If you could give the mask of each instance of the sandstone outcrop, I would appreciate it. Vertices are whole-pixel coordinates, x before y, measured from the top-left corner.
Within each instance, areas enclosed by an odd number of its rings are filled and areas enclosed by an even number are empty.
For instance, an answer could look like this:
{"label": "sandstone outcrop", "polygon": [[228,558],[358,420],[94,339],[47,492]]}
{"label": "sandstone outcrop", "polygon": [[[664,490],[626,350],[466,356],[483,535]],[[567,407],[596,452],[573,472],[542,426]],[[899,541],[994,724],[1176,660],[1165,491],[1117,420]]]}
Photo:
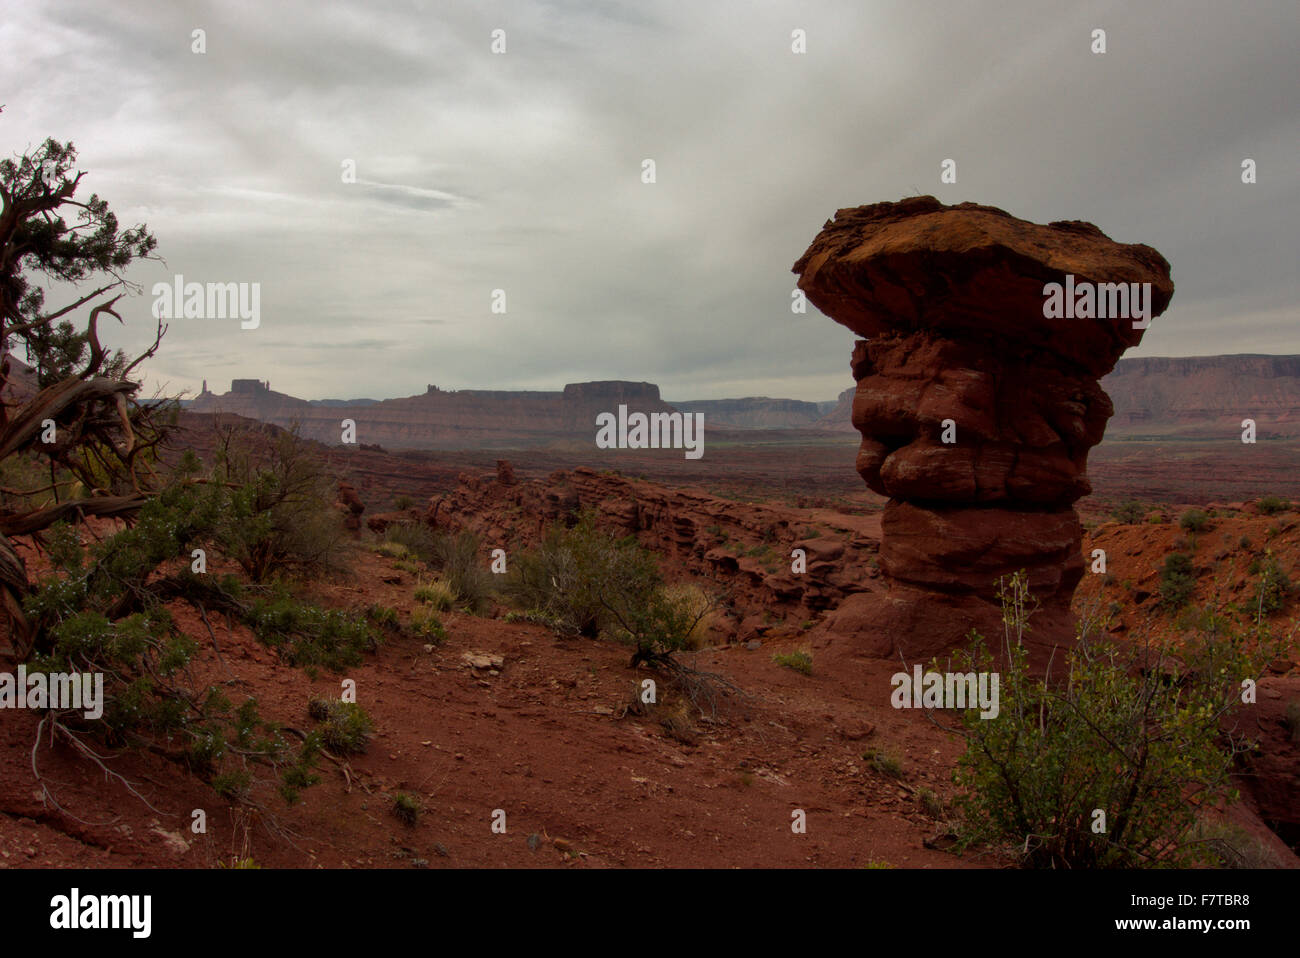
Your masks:
{"label": "sandstone outcrop", "polygon": [[794,266],[800,289],[825,313],[861,336],[850,361],[856,385],[851,420],[862,436],[856,467],[870,488],[891,498],[883,517],[880,561],[889,589],[857,600],[850,621],[861,651],[887,656],[896,648],[920,658],[953,647],[974,627],[990,638],[1002,630],[997,579],[1023,568],[1041,608],[1034,622],[1039,640],[1067,637],[1070,599],[1083,570],[1081,531],[1072,503],[1088,492],[1087,453],[1100,440],[1114,408],[1097,382],[1143,334],[1130,313],[1099,318],[1047,318],[1047,283],[1073,289],[1098,284],[1136,284],[1130,310],[1144,297],[1151,317],[1165,311],[1173,292],[1168,263],[1151,247],[1116,243],[1089,223],[1032,224],[994,208],[967,203],[948,207],[929,196],[838,211]]}
{"label": "sandstone outcrop", "polygon": [[354,486],[346,482],[340,482],[338,486],[335,507],[342,516],[345,529],[358,535],[361,527],[361,516],[365,510],[365,506],[360,499]]}
{"label": "sandstone outcrop", "polygon": [[[878,518],[767,504],[740,503],[687,488],[681,489],[584,468],[557,471],[544,479],[519,479],[509,484],[465,472],[451,492],[431,498],[423,521],[445,531],[469,530],[480,536],[484,549],[505,548],[509,556],[537,541],[548,523],[572,523],[583,509],[595,509],[602,527],[619,535],[633,535],[662,558],[665,571],[675,578],[684,574],[717,582],[709,589],[724,600],[717,638],[745,640],[774,629],[796,630],[797,624],[838,606],[855,593],[870,587],[879,533]],[[803,549],[806,571],[792,572],[792,551]]]}

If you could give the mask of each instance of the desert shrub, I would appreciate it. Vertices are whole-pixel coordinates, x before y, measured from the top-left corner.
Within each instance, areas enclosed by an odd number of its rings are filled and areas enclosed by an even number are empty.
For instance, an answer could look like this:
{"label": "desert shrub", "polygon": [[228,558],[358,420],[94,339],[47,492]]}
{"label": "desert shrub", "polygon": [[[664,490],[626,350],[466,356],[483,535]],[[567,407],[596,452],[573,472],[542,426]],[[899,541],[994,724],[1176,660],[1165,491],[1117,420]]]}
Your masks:
{"label": "desert shrub", "polygon": [[1256,501],[1256,509],[1263,515],[1270,516],[1287,511],[1292,507],[1290,501],[1271,495],[1262,497]]}
{"label": "desert shrub", "polygon": [[417,609],[412,611],[410,623],[411,632],[416,637],[430,644],[440,644],[446,640],[446,631],[438,615],[432,610]]}
{"label": "desert shrub", "polygon": [[316,667],[323,667],[336,672],[362,662],[362,653],[377,647],[377,637],[364,618],[339,610],[329,610],[299,601],[283,590],[276,590],[269,596],[254,598],[242,616],[259,640],[275,650],[286,663],[307,668],[310,675]]}
{"label": "desert shrub", "polygon": [[400,522],[389,525],[385,530],[385,545],[400,553],[393,558],[407,559],[413,557],[432,564],[435,557],[436,535],[426,524],[412,522]]}
{"label": "desert shrub", "polygon": [[418,601],[430,605],[434,611],[445,611],[452,608],[457,598],[457,592],[444,580],[438,578],[417,587],[414,592],[414,598]]}
{"label": "desert shrub", "polygon": [[572,528],[554,523],[546,529],[539,544],[516,555],[507,574],[505,592],[514,604],[555,624],[556,631],[562,634],[595,636],[599,633],[605,612],[599,593],[599,582],[609,576],[611,568],[626,564],[621,557],[628,549],[624,541],[615,541],[597,529],[594,514],[586,511]]}
{"label": "desert shrub", "polygon": [[453,535],[444,535],[436,537],[432,563],[439,571],[449,587],[454,591],[461,606],[476,614],[481,612],[487,607],[494,590],[493,575],[481,553],[479,537],[469,532],[463,532]]}
{"label": "desert shrub", "polygon": [[708,640],[710,628],[714,621],[713,610],[716,604],[707,593],[697,585],[686,583],[666,586],[662,589],[664,601],[681,610],[693,623],[683,639],[683,648],[689,650],[697,650],[703,647]]}
{"label": "desert shrub", "polygon": [[535,610],[527,611],[510,611],[504,617],[505,623],[527,623],[541,625],[557,632],[563,632],[561,623],[542,612]]}
{"label": "desert shrub", "polygon": [[905,776],[901,762],[894,754],[881,750],[874,750],[863,755],[863,759],[873,771],[890,778],[901,779]]}
{"label": "desert shrub", "polygon": [[282,432],[260,447],[254,435],[231,428],[221,434],[211,481],[227,489],[222,515],[211,536],[220,552],[237,562],[254,582],[261,582],[278,572],[301,574],[338,571],[345,533],[333,504],[333,484],[306,443],[293,432]]}
{"label": "desert shrub", "polygon": [[945,809],[942,800],[929,788],[921,787],[916,790],[915,797],[922,810],[933,818],[940,819],[944,817]]}
{"label": "desert shrub", "polygon": [[365,618],[377,626],[387,629],[397,629],[400,624],[397,610],[391,607],[372,603],[365,611]]}
{"label": "desert shrub", "polygon": [[1174,552],[1167,557],[1160,571],[1160,586],[1161,606],[1170,611],[1181,608],[1192,596],[1195,584],[1191,557],[1184,553]]}
{"label": "desert shrub", "polygon": [[373,550],[385,558],[404,559],[411,555],[409,548],[402,543],[390,540],[387,540],[376,545]]}
{"label": "desert shrub", "polygon": [[1118,504],[1112,508],[1111,515],[1118,522],[1129,524],[1141,523],[1147,515],[1148,509],[1140,502],[1136,500],[1129,500]]}
{"label": "desert shrub", "polygon": [[413,505],[414,501],[410,495],[403,494],[395,497],[394,504],[397,511],[404,511],[408,509]]}
{"label": "desert shrub", "polygon": [[316,730],[321,745],[339,754],[360,754],[366,751],[374,725],[367,713],[356,703],[319,698],[309,701],[308,714],[320,724]]}
{"label": "desert shrub", "polygon": [[1260,576],[1256,592],[1256,608],[1264,614],[1271,614],[1281,610],[1293,588],[1291,581],[1275,556],[1268,552],[1263,560],[1252,562],[1250,572]]}
{"label": "desert shrub", "polygon": [[[193,545],[208,541],[225,516],[226,487],[178,481],[162,489],[141,508],[134,525],[86,547],[72,527],[58,524],[46,536],[52,568],[27,598],[24,608],[40,634],[30,665],[35,671],[99,671],[105,676],[103,721],[82,722],[75,714],[51,717],[55,732],[77,742],[87,735],[100,736],[109,747],[133,747],[159,735],[180,745],[186,765],[225,798],[246,802],[255,783],[254,766],[264,766],[279,774],[279,792],[290,803],[317,778],[310,772],[316,758],[312,741],[293,747],[274,723],[262,718],[252,697],[236,705],[216,686],[192,687],[188,667],[200,644],[179,630],[165,603],[179,597],[206,617],[206,610],[222,610],[257,628],[258,615],[265,612],[261,634],[283,648],[288,660],[330,664],[344,643],[347,619],[273,594],[248,602],[245,588],[234,576],[194,575],[188,566]],[[288,635],[273,631],[283,618],[289,622]]]}
{"label": "desert shrub", "polygon": [[693,745],[697,743],[699,730],[688,702],[685,698],[677,698],[661,706],[659,720],[661,726],[671,739],[686,745]]}
{"label": "desert shrub", "polygon": [[395,793],[393,798],[392,813],[405,825],[414,826],[417,822],[422,809],[418,798],[401,791]]}
{"label": "desert shrub", "polygon": [[804,651],[794,651],[796,652],[774,654],[772,658],[774,663],[808,675],[812,674],[813,665],[811,653]]}
{"label": "desert shrub", "polygon": [[1203,510],[1193,508],[1185,511],[1180,518],[1179,525],[1184,532],[1197,533],[1205,531],[1211,527],[1210,518]]}
{"label": "desert shrub", "polygon": [[[1028,627],[1029,590],[1022,572],[1003,585],[1004,644],[998,657],[974,634],[970,648],[956,655],[958,669],[1000,673],[1000,711],[995,719],[982,720],[976,707],[963,712],[961,733],[967,746],[953,777],[965,789],[957,801],[964,820],[959,848],[987,842],[1005,843],[1033,867],[1141,867],[1186,865],[1206,860],[1207,848],[1194,839],[1199,810],[1236,798],[1228,780],[1236,756],[1248,747],[1236,738],[1221,738],[1221,722],[1240,702],[1240,680],[1259,676],[1263,661],[1250,640],[1235,632],[1198,638],[1182,647],[1183,663],[1164,659],[1149,648],[1121,647],[1081,631],[1080,639],[1056,673],[1038,679],[1029,669],[1023,636]],[[1095,809],[1105,813],[1104,831],[1094,833]]]}
{"label": "desert shrub", "polygon": [[553,623],[561,634],[603,635],[635,646],[632,665],[665,660],[675,652],[690,648],[702,633],[714,602],[695,590],[666,590],[655,557],[632,537],[619,538],[597,528],[595,512],[585,511],[571,528],[555,525],[547,529],[539,546],[517,555],[507,581],[507,593],[517,605]]}

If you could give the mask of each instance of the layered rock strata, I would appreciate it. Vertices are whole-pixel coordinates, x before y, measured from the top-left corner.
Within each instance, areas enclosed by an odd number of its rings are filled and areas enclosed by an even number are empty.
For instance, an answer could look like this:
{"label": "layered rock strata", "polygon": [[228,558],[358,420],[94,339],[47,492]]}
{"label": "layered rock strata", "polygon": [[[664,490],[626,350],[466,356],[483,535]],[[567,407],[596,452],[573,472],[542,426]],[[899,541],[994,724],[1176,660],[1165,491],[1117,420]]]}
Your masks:
{"label": "layered rock strata", "polygon": [[[800,288],[821,311],[859,335],[850,364],[856,382],[851,420],[862,436],[856,467],[870,488],[891,498],[883,516],[880,560],[888,590],[858,597],[845,619],[868,654],[933,654],[959,643],[971,628],[1001,634],[998,579],[1023,568],[1040,609],[1035,624],[1042,639],[1065,637],[1072,593],[1082,574],[1081,529],[1072,503],[1090,491],[1086,473],[1088,451],[1099,442],[1114,408],[1098,382],[1143,335],[1145,323],[1165,310],[1174,291],[1167,262],[1152,247],[1116,243],[1091,224],[1068,221],[1039,226],[990,207],[967,203],[948,207],[929,196],[838,211],[794,266]],[[1063,306],[1049,284],[1060,284]],[[1082,299],[1092,286],[1091,309]]]}

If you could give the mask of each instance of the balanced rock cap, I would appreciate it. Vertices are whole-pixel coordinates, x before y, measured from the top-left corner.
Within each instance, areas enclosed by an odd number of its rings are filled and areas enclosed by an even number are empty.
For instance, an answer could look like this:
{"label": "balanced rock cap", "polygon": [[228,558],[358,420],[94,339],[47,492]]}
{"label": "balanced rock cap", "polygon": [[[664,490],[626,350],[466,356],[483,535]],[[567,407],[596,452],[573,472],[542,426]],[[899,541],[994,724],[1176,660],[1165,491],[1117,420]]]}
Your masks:
{"label": "balanced rock cap", "polygon": [[[972,203],[946,205],[929,195],[839,210],[793,267],[800,288],[821,311],[864,338],[926,330],[951,338],[999,339],[1015,352],[1046,350],[1100,378],[1111,370],[1124,350],[1138,343],[1146,329],[1132,326],[1143,306],[1152,319],[1166,310],[1174,291],[1169,262],[1149,245],[1116,243],[1090,222],[1068,221],[1042,225],[1019,219],[1000,209]],[[1129,301],[1125,315],[1094,318],[1049,318],[1045,316],[1046,284],[1067,284],[1067,274],[1076,290],[1083,284],[1137,284],[1141,301]]]}

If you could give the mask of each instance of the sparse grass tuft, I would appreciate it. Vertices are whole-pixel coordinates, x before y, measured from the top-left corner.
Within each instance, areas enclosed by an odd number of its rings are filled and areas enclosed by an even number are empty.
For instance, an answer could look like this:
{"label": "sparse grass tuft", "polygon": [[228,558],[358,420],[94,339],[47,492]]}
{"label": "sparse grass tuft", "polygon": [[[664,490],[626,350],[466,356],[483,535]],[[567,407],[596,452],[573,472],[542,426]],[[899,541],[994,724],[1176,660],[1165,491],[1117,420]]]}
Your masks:
{"label": "sparse grass tuft", "polygon": [[390,540],[382,542],[374,546],[374,551],[387,558],[400,559],[404,559],[411,555],[410,551],[404,544]]}
{"label": "sparse grass tuft", "polygon": [[416,609],[411,612],[410,628],[414,636],[430,644],[438,645],[445,641],[447,637],[445,629],[437,613],[432,609]]}
{"label": "sparse grass tuft", "polygon": [[944,817],[945,811],[942,800],[929,788],[922,787],[917,790],[914,797],[923,810],[933,818],[940,819]]}
{"label": "sparse grass tuft", "polygon": [[452,608],[457,597],[455,591],[445,580],[435,579],[419,586],[414,590],[414,598],[418,601],[429,605],[435,611],[446,611]]}
{"label": "sparse grass tuft", "polygon": [[327,749],[344,754],[360,754],[366,751],[373,726],[371,719],[359,705],[339,700],[313,699],[308,706],[309,716],[321,723],[318,731],[322,743]]}
{"label": "sparse grass tuft", "polygon": [[881,750],[876,750],[863,755],[863,759],[867,762],[869,767],[876,772],[885,776],[901,780],[904,776],[903,768],[900,760],[892,754]]}
{"label": "sparse grass tuft", "polygon": [[716,604],[699,586],[688,583],[665,586],[661,592],[666,603],[680,612],[686,622],[692,623],[682,639],[682,648],[693,651],[701,648],[706,644],[714,618],[713,609]]}
{"label": "sparse grass tuft", "polygon": [[806,651],[800,650],[790,653],[778,653],[773,655],[772,659],[774,663],[787,667],[806,675],[812,675],[813,663],[811,654]]}
{"label": "sparse grass tuft", "polygon": [[416,797],[400,791],[395,793],[393,798],[392,813],[404,824],[408,826],[414,826],[417,822],[422,810],[420,801]]}

